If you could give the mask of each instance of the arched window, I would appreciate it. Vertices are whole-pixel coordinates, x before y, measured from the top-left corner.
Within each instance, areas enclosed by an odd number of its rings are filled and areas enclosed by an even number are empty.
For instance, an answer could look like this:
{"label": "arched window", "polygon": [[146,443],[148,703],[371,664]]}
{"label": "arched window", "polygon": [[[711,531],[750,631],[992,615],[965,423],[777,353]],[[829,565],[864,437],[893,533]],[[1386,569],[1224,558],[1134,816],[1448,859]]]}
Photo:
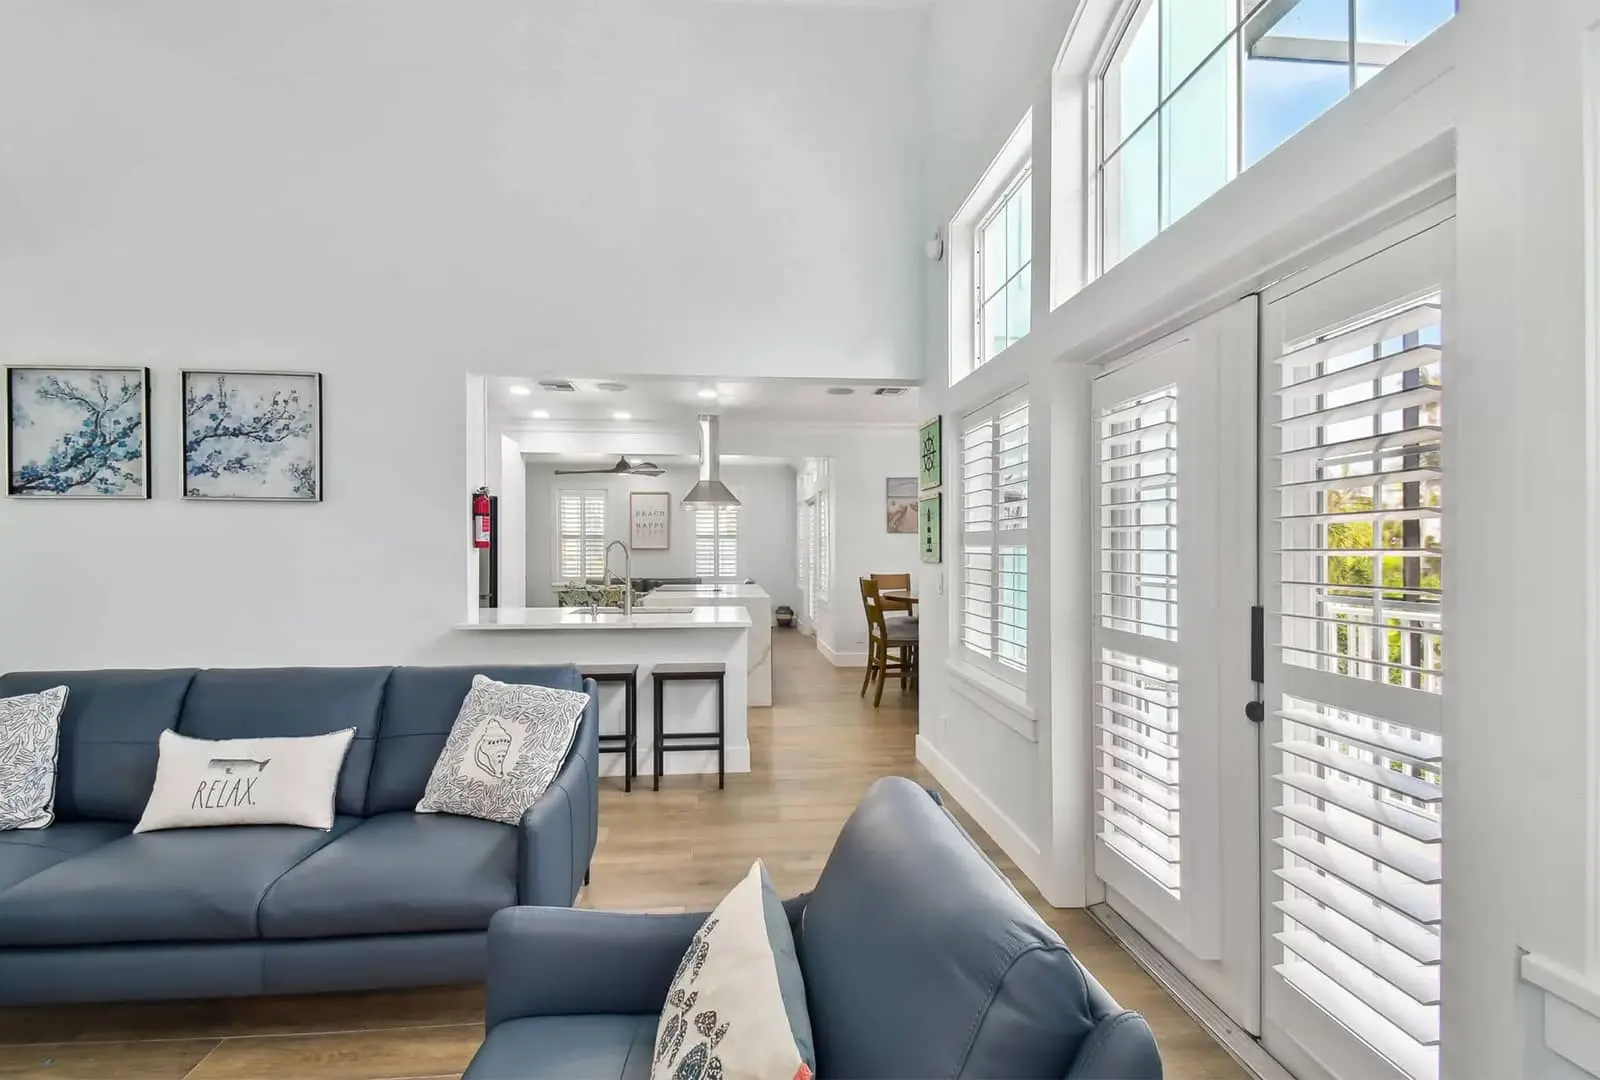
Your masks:
{"label": "arched window", "polygon": [[1107,39],[1095,86],[1099,117],[1096,161],[1100,270],[1109,269],[1357,88],[1454,15],[1457,0],[1132,0]]}

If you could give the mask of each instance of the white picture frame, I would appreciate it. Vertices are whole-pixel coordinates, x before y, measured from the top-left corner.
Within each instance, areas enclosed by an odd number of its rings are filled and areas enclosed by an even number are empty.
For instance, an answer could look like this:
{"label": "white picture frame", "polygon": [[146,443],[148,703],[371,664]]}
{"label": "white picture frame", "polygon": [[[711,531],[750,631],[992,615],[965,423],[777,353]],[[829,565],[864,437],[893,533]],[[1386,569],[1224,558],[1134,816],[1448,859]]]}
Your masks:
{"label": "white picture frame", "polygon": [[668,550],[670,546],[671,512],[671,496],[669,492],[659,491],[637,491],[630,493],[630,549],[635,550]]}

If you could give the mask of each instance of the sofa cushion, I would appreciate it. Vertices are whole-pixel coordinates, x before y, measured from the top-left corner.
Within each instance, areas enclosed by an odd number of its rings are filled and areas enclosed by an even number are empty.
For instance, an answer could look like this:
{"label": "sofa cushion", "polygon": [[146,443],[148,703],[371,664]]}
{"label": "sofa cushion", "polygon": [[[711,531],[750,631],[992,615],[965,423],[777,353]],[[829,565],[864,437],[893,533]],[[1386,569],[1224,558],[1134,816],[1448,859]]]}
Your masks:
{"label": "sofa cushion", "polygon": [[290,668],[282,669],[220,669],[200,671],[194,678],[176,730],[187,736],[210,739],[321,735],[347,728],[357,729],[341,770],[336,809],[338,814],[363,814],[381,705],[390,668]]}
{"label": "sofa cushion", "polygon": [[904,777],[878,780],[845,825],[804,910],[798,944],[816,1046],[819,1077],[943,1076],[947,1077],[1064,1076],[1095,1023],[1084,974],[1061,941],[926,792]]}
{"label": "sofa cushion", "polygon": [[60,723],[60,742],[54,808],[57,820],[138,821],[153,785],[159,733],[175,726],[194,673],[190,670],[103,670],[97,671],[18,672],[0,676],[0,697],[31,693],[64,684],[70,688]]}
{"label": "sofa cushion", "polygon": [[463,1076],[463,1080],[638,1080],[649,1078],[658,1016],[577,1015],[573,1016],[523,1018],[505,1021],[492,1029]]}
{"label": "sofa cushion", "polygon": [[371,817],[290,870],[270,888],[260,907],[261,934],[268,938],[308,938],[438,931],[485,930],[496,910],[516,904],[517,830],[512,826],[460,817],[401,812]]}
{"label": "sofa cushion", "polygon": [[149,833],[122,837],[39,871],[0,894],[0,945],[67,945],[122,942],[157,942],[255,939],[258,935],[258,906],[272,884],[301,861],[354,826],[359,818],[339,817],[331,832],[280,826],[237,826]]}
{"label": "sofa cushion", "polygon": [[127,823],[75,821],[57,823],[47,828],[35,830],[17,830],[0,832],[0,892],[42,870],[129,834]]}
{"label": "sofa cushion", "polygon": [[583,691],[582,679],[574,665],[527,666],[491,665],[471,667],[401,667],[393,670],[385,690],[382,719],[367,797],[367,814],[414,810],[422,797],[431,774],[476,674],[504,683],[540,685],[572,691]]}

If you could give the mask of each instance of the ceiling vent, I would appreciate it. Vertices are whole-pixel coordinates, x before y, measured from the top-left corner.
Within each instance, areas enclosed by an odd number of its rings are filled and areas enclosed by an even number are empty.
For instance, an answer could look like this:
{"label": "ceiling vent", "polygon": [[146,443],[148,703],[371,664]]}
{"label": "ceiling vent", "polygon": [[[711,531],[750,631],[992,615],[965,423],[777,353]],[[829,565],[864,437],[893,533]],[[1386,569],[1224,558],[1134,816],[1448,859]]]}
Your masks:
{"label": "ceiling vent", "polygon": [[577,391],[575,386],[570,380],[541,380],[538,385],[543,390],[552,392],[571,393]]}
{"label": "ceiling vent", "polygon": [[849,396],[855,393],[854,388],[842,386],[834,386],[827,389],[826,393],[833,396]]}
{"label": "ceiling vent", "polygon": [[875,396],[884,397],[896,397],[904,394],[906,391],[906,387],[880,387],[874,391]]}

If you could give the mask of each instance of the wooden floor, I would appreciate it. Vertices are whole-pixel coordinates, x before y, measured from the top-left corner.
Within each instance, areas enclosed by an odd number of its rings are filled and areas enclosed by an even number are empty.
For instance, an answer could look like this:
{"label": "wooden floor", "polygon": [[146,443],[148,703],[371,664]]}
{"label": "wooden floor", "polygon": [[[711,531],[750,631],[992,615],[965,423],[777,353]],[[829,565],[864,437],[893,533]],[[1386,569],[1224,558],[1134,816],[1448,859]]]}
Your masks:
{"label": "wooden floor", "polygon": [[[915,703],[891,686],[876,711],[858,697],[861,672],[833,669],[793,631],[775,634],[778,706],[750,711],[752,773],[729,777],[726,791],[718,792],[713,777],[668,777],[659,793],[638,789],[628,796],[609,782],[602,792],[600,840],[583,906],[627,910],[680,911],[712,907],[758,857],[763,858],[782,892],[803,892],[814,883],[843,822],[872,781],[885,774],[905,774],[931,786],[933,780],[914,762]],[[306,1080],[365,1080],[459,1076],[482,1038],[482,987],[455,987],[412,992],[0,1010],[0,1077],[36,1077],[54,1080],[236,1080],[290,1077]],[[1161,1046],[1168,1077],[1174,1080],[1233,1080],[1247,1074],[1081,911],[1056,911],[957,807],[966,826],[1115,998],[1147,1016]]]}

